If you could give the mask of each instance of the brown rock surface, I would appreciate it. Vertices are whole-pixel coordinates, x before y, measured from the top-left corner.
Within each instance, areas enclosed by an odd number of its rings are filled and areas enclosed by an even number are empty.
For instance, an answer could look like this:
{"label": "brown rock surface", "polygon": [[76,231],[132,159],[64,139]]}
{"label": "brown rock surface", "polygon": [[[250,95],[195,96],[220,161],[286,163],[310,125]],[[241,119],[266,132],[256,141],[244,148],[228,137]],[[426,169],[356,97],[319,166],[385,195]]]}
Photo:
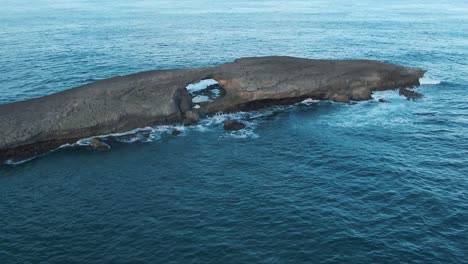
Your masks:
{"label": "brown rock surface", "polygon": [[110,149],[110,146],[107,144],[96,138],[91,138],[89,142],[89,147],[94,150],[99,151],[105,151]]}
{"label": "brown rock surface", "polygon": [[[198,115],[211,114],[221,111],[234,111],[255,109],[274,104],[285,104],[294,103],[307,98],[342,101],[370,99],[373,91],[399,88],[419,85],[419,78],[424,75],[424,70],[392,65],[376,61],[358,60],[335,61],[329,60],[316,60],[288,57],[259,57],[241,59],[214,67],[190,69],[149,71],[125,76],[114,77],[47,96],[9,104],[0,105],[0,161],[12,158],[22,158],[43,153],[66,143],[74,143],[79,139],[99,135],[127,131],[135,128],[159,124],[178,123],[195,123]],[[192,99],[185,87],[189,84],[212,77],[218,81],[223,92],[221,96],[197,109],[192,109]]]}
{"label": "brown rock surface", "polygon": [[229,120],[225,122],[224,122],[223,126],[224,130],[229,131],[237,131],[245,128],[246,126],[245,124],[236,120]]}
{"label": "brown rock surface", "polygon": [[423,94],[417,92],[404,88],[400,88],[399,90],[399,94],[407,98],[407,100],[411,100],[415,101],[423,98]]}

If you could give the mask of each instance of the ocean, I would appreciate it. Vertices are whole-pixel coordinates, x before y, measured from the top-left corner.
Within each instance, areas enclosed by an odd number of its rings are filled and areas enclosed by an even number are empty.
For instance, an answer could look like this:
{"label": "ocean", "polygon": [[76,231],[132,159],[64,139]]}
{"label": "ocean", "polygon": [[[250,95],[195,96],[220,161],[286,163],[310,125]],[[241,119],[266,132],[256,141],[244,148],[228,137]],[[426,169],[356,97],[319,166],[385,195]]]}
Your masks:
{"label": "ocean", "polygon": [[[395,91],[377,92],[372,100],[350,104],[309,100],[290,106],[277,106],[256,111],[217,115],[203,119],[198,125],[187,127],[179,125],[143,128],[145,133],[130,135],[120,142],[112,142],[110,151],[98,152],[76,147],[66,147],[24,163],[0,165],[0,263],[406,263],[468,263],[468,1],[445,1],[343,1],[339,0],[321,1],[237,1],[55,0],[0,0],[0,105],[46,95],[105,78],[148,70],[213,66],[241,57],[283,55],[319,59],[370,59],[426,69],[427,73],[417,91],[426,95],[421,101],[408,101]],[[245,130],[228,133],[223,130],[222,122],[230,118],[240,118],[248,125]],[[170,134],[174,127],[184,132],[177,137]],[[390,103],[378,103],[380,97]]]}

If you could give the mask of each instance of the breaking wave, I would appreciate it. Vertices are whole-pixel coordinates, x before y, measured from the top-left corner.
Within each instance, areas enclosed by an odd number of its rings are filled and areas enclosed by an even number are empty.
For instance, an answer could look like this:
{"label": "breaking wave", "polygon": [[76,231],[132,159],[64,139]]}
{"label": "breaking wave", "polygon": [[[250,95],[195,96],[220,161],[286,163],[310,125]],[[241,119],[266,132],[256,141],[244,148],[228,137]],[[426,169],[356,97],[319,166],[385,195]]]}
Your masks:
{"label": "breaking wave", "polygon": [[419,79],[420,84],[423,85],[437,85],[441,83],[441,81],[440,80],[432,79],[432,78],[428,76],[424,76],[424,77]]}

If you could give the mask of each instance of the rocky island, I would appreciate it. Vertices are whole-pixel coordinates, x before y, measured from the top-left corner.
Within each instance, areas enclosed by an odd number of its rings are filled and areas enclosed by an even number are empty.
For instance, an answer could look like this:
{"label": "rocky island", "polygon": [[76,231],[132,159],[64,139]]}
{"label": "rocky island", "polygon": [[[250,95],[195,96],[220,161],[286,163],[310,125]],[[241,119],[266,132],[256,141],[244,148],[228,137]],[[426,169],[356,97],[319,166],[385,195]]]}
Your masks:
{"label": "rocky island", "polygon": [[[136,128],[161,124],[183,123],[187,125],[196,123],[201,116],[222,112],[228,112],[257,109],[276,104],[289,104],[298,102],[308,98],[341,102],[369,100],[373,91],[393,89],[417,86],[425,71],[415,68],[398,66],[370,60],[316,60],[288,57],[256,57],[238,59],[232,62],[213,67],[169,70],[158,70],[117,77],[99,81],[47,96],[8,104],[0,105],[0,161],[12,159],[23,159],[47,152],[64,144],[73,143],[83,138],[112,133],[128,131]],[[188,85],[209,79],[215,80],[219,86],[216,97],[208,100],[198,100],[205,95],[196,95],[187,89]]]}

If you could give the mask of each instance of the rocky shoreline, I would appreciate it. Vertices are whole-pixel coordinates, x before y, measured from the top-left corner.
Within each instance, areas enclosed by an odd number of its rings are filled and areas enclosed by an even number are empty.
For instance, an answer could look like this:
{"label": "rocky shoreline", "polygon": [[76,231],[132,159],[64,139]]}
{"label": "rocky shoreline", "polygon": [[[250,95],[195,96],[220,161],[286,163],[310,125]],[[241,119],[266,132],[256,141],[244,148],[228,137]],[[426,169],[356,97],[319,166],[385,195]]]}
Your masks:
{"label": "rocky shoreline", "polygon": [[[132,130],[136,128],[161,124],[170,124],[181,123],[188,125],[197,123],[200,116],[209,115],[219,112],[232,112],[244,110],[253,110],[277,104],[292,104],[308,98],[341,102],[369,100],[373,91],[385,90],[417,86],[425,71],[420,69],[393,65],[371,60],[316,60],[288,57],[256,57],[239,59],[232,62],[213,67],[155,71],[146,72],[112,78],[85,85],[47,96],[9,104],[0,105],[0,161],[29,158],[57,148],[64,144],[71,144],[83,138]],[[216,80],[219,84],[219,96],[208,102],[196,104],[192,101],[192,96],[187,90],[186,86],[207,79]],[[405,90],[401,94],[414,95]]]}

